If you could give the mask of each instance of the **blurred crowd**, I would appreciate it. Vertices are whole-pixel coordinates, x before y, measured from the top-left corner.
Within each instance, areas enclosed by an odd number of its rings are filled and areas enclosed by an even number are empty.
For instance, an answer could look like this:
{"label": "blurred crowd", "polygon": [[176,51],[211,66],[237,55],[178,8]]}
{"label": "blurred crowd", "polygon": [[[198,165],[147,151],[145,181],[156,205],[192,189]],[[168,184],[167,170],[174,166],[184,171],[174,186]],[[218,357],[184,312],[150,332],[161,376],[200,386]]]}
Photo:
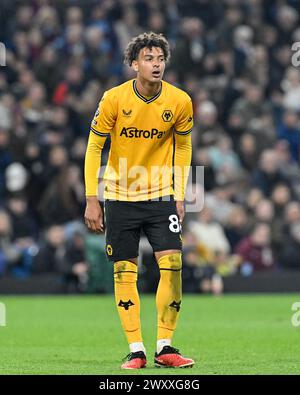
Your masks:
{"label": "blurred crowd", "polygon": [[187,213],[184,229],[184,286],[187,291],[222,293],[222,276],[236,274],[248,276],[257,271],[300,269],[300,69],[292,65],[292,43],[300,41],[300,2],[295,0],[41,0],[22,1],[1,0],[0,39],[6,45],[6,65],[0,68],[0,274],[24,277],[45,272],[61,272],[66,278],[73,277],[78,280],[79,289],[83,289],[89,272],[85,251],[86,232],[83,222],[85,203],[83,173],[84,158],[90,123],[100,98],[104,91],[134,76],[133,71],[123,64],[123,49],[133,36],[148,30],[164,33],[171,44],[171,60],[163,78],[188,92],[193,99],[195,119],[193,134],[193,166],[204,166],[205,209],[198,213]]}

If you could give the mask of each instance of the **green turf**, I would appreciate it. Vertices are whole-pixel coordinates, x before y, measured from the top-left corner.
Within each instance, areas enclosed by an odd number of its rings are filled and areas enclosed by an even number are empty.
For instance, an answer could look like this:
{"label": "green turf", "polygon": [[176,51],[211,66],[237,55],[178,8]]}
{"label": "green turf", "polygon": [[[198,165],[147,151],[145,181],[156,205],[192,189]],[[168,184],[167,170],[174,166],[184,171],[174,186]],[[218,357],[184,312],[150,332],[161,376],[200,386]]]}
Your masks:
{"label": "green turf", "polygon": [[0,297],[0,302],[5,303],[7,312],[7,327],[0,327],[0,374],[9,374],[156,374],[300,374],[300,327],[293,327],[291,323],[291,307],[293,303],[300,300],[300,295],[243,295],[217,297],[185,295],[181,314],[173,344],[180,349],[182,353],[195,359],[196,363],[193,369],[158,369],[153,367],[153,354],[155,346],[156,324],[156,315],[153,295],[142,296],[142,323],[145,343],[148,353],[148,368],[138,371],[123,371],[119,368],[121,359],[127,354],[127,346],[118,318],[112,295],[105,296],[25,297]]}

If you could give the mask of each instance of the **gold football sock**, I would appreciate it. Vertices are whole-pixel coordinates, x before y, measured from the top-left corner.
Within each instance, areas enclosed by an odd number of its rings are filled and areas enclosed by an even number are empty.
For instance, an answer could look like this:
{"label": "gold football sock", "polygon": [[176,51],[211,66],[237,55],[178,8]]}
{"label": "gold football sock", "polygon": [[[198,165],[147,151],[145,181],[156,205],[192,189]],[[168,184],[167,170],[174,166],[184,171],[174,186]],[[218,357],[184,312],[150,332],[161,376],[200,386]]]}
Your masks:
{"label": "gold football sock", "polygon": [[175,254],[166,255],[160,258],[158,262],[160,273],[160,279],[156,296],[156,301],[158,317],[158,324],[157,339],[171,339],[178,319],[181,302],[182,293],[181,284],[181,267],[182,269],[181,253],[173,253]]}
{"label": "gold football sock", "polygon": [[140,318],[140,302],[137,287],[137,265],[130,261],[123,260],[114,263],[114,275],[115,297],[116,303],[122,326],[127,338],[129,344],[131,343],[142,342]]}

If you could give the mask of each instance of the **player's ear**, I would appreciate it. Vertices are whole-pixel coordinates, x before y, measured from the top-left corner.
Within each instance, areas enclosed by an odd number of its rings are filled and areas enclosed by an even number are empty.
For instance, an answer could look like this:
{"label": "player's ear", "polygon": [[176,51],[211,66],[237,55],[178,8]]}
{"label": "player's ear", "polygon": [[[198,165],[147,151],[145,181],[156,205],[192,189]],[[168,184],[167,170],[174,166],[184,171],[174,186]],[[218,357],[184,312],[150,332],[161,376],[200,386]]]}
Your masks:
{"label": "player's ear", "polygon": [[133,60],[132,63],[132,67],[135,72],[138,72],[138,62],[135,60]]}

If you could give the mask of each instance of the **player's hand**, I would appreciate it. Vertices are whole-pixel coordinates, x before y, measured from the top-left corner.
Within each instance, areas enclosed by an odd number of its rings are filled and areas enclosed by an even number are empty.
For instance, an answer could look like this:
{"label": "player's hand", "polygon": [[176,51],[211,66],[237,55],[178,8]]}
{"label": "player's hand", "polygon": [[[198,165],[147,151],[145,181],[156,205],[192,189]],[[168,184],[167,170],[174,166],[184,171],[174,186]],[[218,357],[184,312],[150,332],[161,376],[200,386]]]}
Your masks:
{"label": "player's hand", "polygon": [[176,201],[176,205],[177,213],[179,217],[179,221],[181,225],[182,224],[185,214],[184,201]]}
{"label": "player's hand", "polygon": [[97,198],[98,197],[87,197],[87,203],[84,217],[85,223],[89,230],[93,232],[98,234],[104,231],[103,211]]}

